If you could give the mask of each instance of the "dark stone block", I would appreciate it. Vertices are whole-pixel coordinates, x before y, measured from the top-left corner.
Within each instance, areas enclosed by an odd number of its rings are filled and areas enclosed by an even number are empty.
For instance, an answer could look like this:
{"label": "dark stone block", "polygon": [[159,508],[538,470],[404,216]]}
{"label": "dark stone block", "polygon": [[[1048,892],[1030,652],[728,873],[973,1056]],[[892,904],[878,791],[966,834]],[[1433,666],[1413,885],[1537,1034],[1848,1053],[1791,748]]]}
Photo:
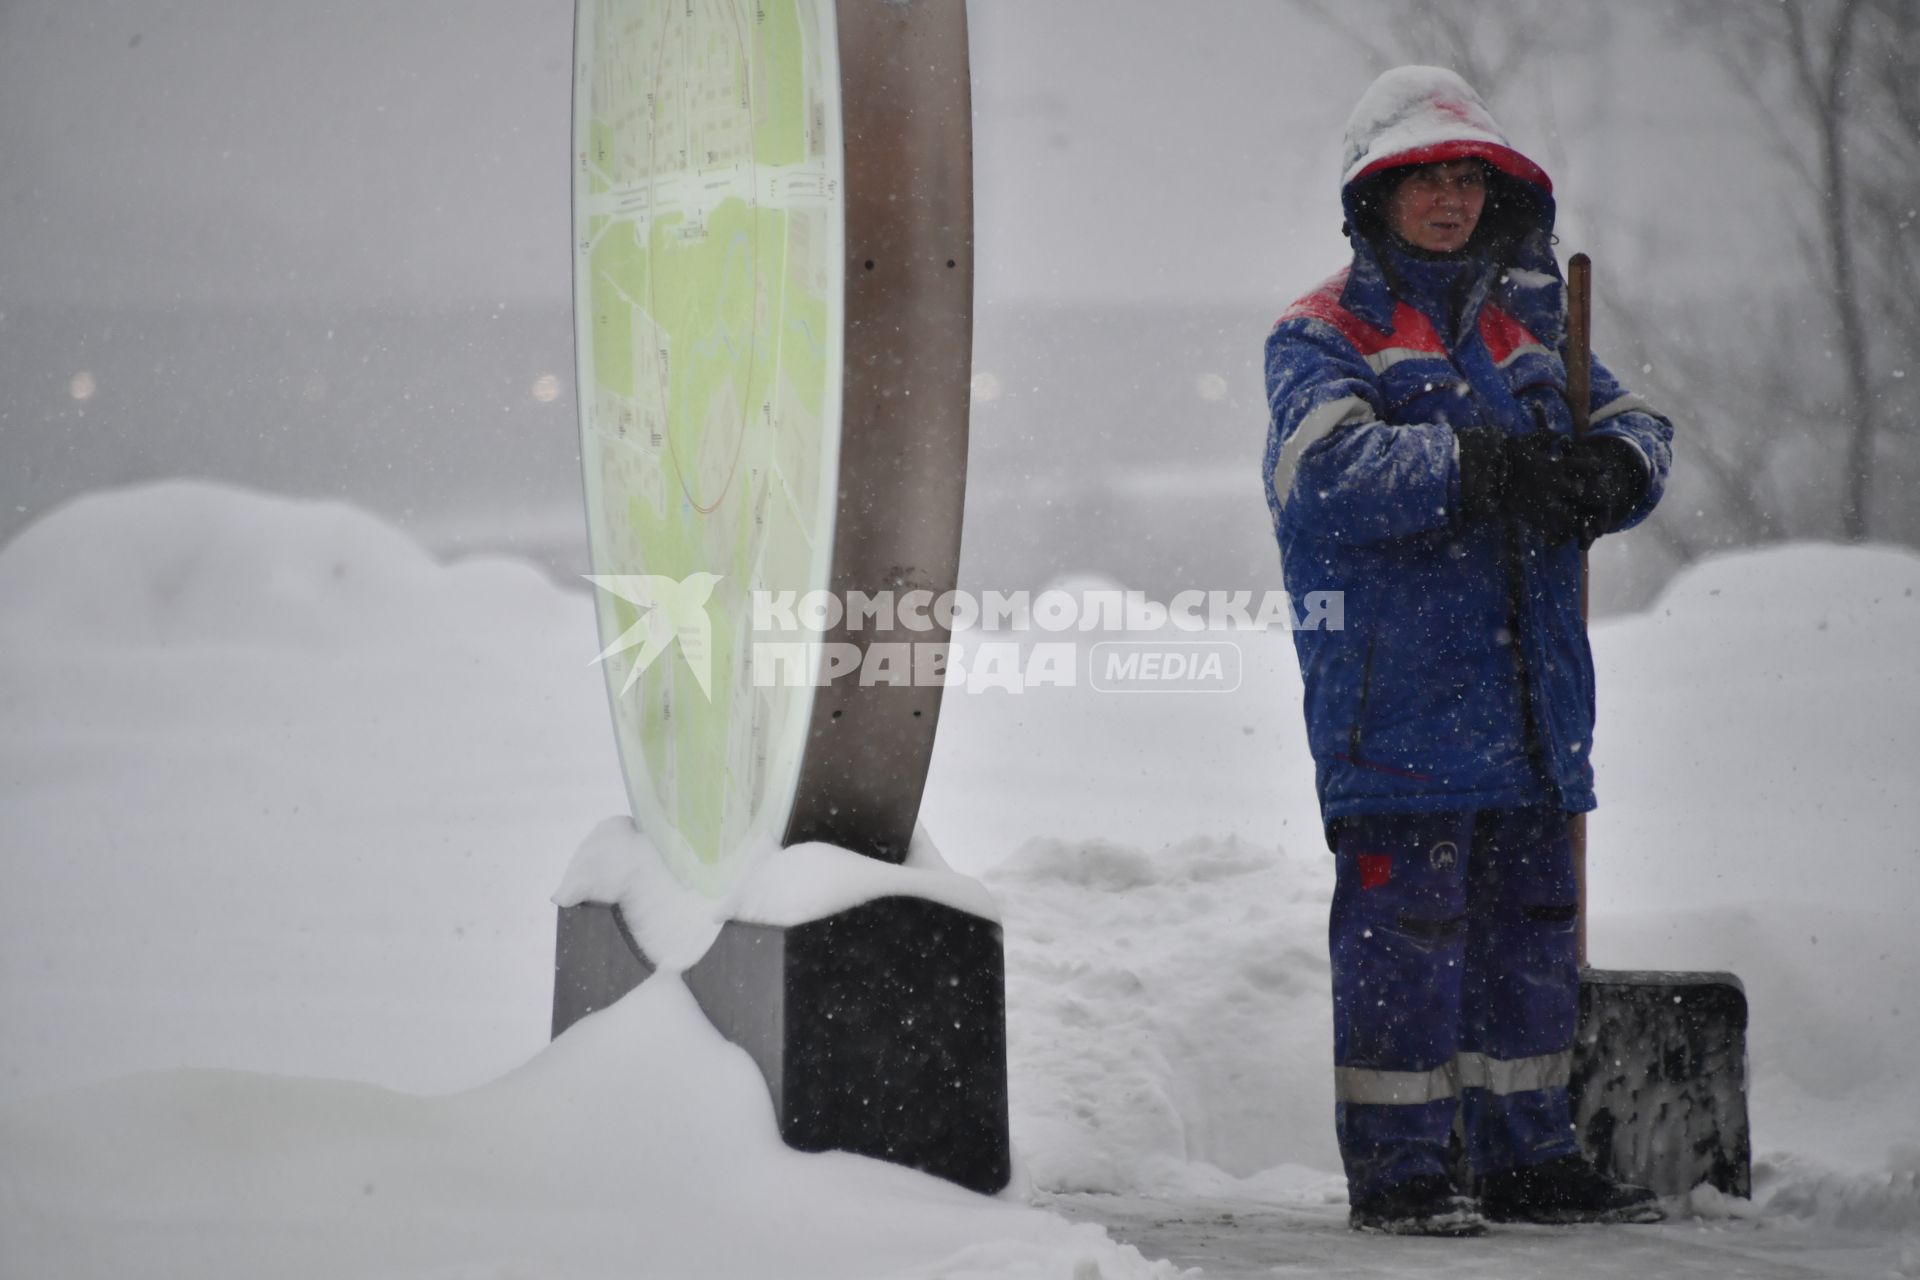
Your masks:
{"label": "dark stone block", "polygon": [[[801,1151],[844,1150],[923,1170],[985,1194],[1002,1190],[1012,1176],[1008,1130],[1003,946],[997,924],[918,897],[888,897],[790,928],[729,921],[705,956],[683,975],[689,989],[719,1031],[751,1055],[767,1082],[784,1141]],[[586,904],[561,911],[553,1033],[622,996],[652,971],[613,906]]]}
{"label": "dark stone block", "polygon": [[613,1004],[653,973],[653,968],[635,942],[617,908],[608,904],[587,903],[559,909],[556,949],[556,974],[551,1033],[555,1038],[581,1018]]}
{"label": "dark stone block", "polygon": [[790,931],[786,980],[789,1015],[782,1128],[788,1142],[801,1149],[845,1149],[916,1167],[982,1192],[998,1192],[1010,1179],[1002,932],[996,924],[940,904],[903,897],[881,899]]}

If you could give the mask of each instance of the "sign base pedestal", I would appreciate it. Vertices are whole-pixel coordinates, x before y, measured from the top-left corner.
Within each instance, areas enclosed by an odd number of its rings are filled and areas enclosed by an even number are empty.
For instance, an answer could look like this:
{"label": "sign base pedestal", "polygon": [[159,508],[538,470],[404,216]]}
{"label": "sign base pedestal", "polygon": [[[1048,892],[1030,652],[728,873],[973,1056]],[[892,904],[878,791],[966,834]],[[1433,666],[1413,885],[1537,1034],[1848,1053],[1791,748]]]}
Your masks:
{"label": "sign base pedestal", "polygon": [[[999,925],[939,902],[888,895],[820,919],[786,927],[729,920],[707,953],[682,977],[720,1034],[749,1053],[767,1081],[782,1138],[802,1151],[842,1150],[916,1168],[988,1195],[1002,1190],[1012,1177],[1007,1111],[1004,955]],[[553,1034],[619,999],[655,971],[614,905],[588,902],[559,911]]]}

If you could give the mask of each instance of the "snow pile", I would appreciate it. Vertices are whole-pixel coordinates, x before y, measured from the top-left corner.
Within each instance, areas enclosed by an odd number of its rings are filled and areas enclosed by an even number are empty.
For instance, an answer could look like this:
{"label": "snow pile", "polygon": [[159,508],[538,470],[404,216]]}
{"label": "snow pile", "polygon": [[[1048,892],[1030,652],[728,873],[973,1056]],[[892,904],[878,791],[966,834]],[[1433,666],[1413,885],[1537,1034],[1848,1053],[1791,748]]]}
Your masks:
{"label": "snow pile", "polygon": [[[1911,923],[1920,907],[1920,835],[1912,790],[1920,744],[1920,557],[1894,550],[1797,546],[1707,562],[1677,581],[1654,610],[1595,630],[1601,675],[1600,812],[1591,822],[1592,950],[1600,967],[1731,970],[1743,979],[1751,1004],[1752,1099],[1759,1195],[1781,1214],[1920,1229],[1910,1162],[1920,1139],[1915,1063],[1920,1061],[1920,959]],[[1265,1170],[1306,1195],[1293,1165],[1334,1171],[1325,923],[1332,869],[1311,812],[1293,803],[1286,846],[1227,835],[1152,846],[1103,837],[1033,842],[984,874],[1007,916],[1015,1137],[1039,1186],[1198,1197]],[[1094,774],[1096,805],[1145,804],[1164,822],[1198,832],[1250,787],[1211,735],[1162,739],[1150,779],[1098,777],[1106,754],[1130,761],[1131,742],[1111,727],[1124,699],[1098,707],[1025,705],[1018,714],[1039,758],[1072,760]],[[1297,725],[1298,684],[1282,666],[1249,670],[1250,695]],[[1310,770],[1300,743],[1262,751],[1250,731],[1239,750],[1284,789]],[[1191,711],[1158,712],[1178,731]]]}
{"label": "snow pile", "polygon": [[[1103,841],[1036,841],[987,875],[1007,917],[1011,1105],[1015,1140],[1036,1186],[1059,1192],[1099,1191],[1190,1200],[1218,1196],[1306,1201],[1344,1196],[1332,1131],[1331,1018],[1324,934],[1332,867],[1327,856],[1198,839],[1152,853]],[[1913,1108],[1912,1064],[1920,1050],[1920,1027],[1904,1015],[1917,977],[1907,904],[1847,911],[1771,904],[1740,909],[1670,910],[1644,919],[1602,914],[1593,926],[1620,961],[1728,969],[1741,976],[1753,1009],[1749,1036],[1757,1196],[1770,1212],[1860,1229],[1920,1231],[1920,1187],[1915,1180],[1920,1121]],[[1745,1216],[1708,1196],[1692,1207],[1702,1217]]]}
{"label": "snow pile", "polygon": [[683,973],[703,956],[728,920],[787,927],[822,919],[889,895],[924,899],[991,921],[1000,920],[997,905],[976,880],[951,871],[924,830],[916,827],[904,865],[887,864],[826,843],[812,842],[748,853],[750,864],[737,887],[722,900],[712,900],[683,886],[629,815],[603,821],[576,852],[552,901],[562,908],[590,902],[616,905],[641,951],[656,968]]}
{"label": "snow pile", "polygon": [[1325,1187],[1337,1160],[1331,1135],[1332,1091],[1324,922],[1332,870],[1326,858],[1293,860],[1234,841],[1193,840],[1154,854],[1110,842],[1033,841],[987,876],[1006,913],[1011,1098],[1015,1141],[1036,1184],[1054,1191],[1097,1190],[1197,1194],[1234,1179],[1264,1173],[1263,1188]]}
{"label": "snow pile", "polygon": [[[780,1142],[763,1081],[745,1054],[719,1040],[676,979],[657,979],[543,1050],[553,941],[548,895],[585,816],[621,806],[588,600],[504,561],[441,567],[372,519],[347,509],[180,482],[91,497],[66,508],[0,551],[0,828],[8,832],[7,890],[0,903],[0,1155],[0,1275],[83,1277],[592,1276],[1171,1276],[1088,1227],[870,1160],[791,1153]],[[504,1072],[490,1083],[438,1098],[311,1078],[317,1072],[438,1090]],[[911,876],[957,881],[928,849]],[[39,1097],[59,1081],[148,1072]]]}
{"label": "snow pile", "polygon": [[1786,1151],[1875,1178],[1899,1166],[1898,1143],[1919,1143],[1920,968],[1911,922],[1920,911],[1920,795],[1920,556],[1892,549],[1799,545],[1707,561],[1675,582],[1647,614],[1598,628],[1595,638],[1602,702],[1596,758],[1602,806],[1591,823],[1592,953],[1599,965],[1732,970],[1744,979],[1750,1002],[1756,1152]]}
{"label": "snow pile", "polygon": [[[1128,1277],[1157,1271],[1094,1231],[865,1160],[785,1151],[751,1063],[714,1038],[677,981],[657,980],[547,1048],[555,888],[593,821],[624,810],[588,598],[503,561],[439,566],[374,521],[344,508],[171,483],[74,503],[0,551],[0,1275],[1019,1275]],[[984,877],[1006,928],[1014,1142],[1034,1186],[1319,1206],[1302,1221],[1337,1219],[1324,928],[1331,873],[1313,806],[1288,637],[1239,635],[1246,680],[1233,696],[1113,697],[1086,688],[948,697],[924,814],[955,869]],[[1920,557],[1888,550],[1792,547],[1701,564],[1646,615],[1599,627],[1601,802],[1593,828],[1594,956],[1602,965],[1732,969],[1749,991],[1760,1228],[1920,1232],[1916,911],[1920,904],[1912,783],[1920,755]],[[637,892],[614,854],[577,864],[568,891]],[[1701,1230],[1744,1229],[1756,1209],[1700,1197]],[[773,885],[767,911],[792,909],[799,887]],[[946,875],[927,845],[911,874]]]}
{"label": "snow pile", "polygon": [[1795,546],[1708,561],[1676,581],[1647,614],[1599,627],[1594,639],[1602,701],[1596,759],[1604,788],[1593,840],[1609,854],[1595,865],[1596,893],[1623,906],[1745,905],[1770,899],[1873,907],[1920,901],[1920,796],[1912,790],[1920,744],[1920,556],[1892,549]]}
{"label": "snow pile", "polygon": [[770,851],[721,907],[725,917],[751,923],[790,926],[825,918],[878,898],[896,896],[920,898],[992,921],[999,921],[998,907],[977,881],[949,869],[924,829],[915,827],[905,863],[896,867],[826,843],[808,842]]}
{"label": "snow pile", "polygon": [[82,1090],[0,1115],[0,1273],[23,1276],[171,1278],[397,1276],[785,1276],[1173,1276],[1087,1226],[968,1193],[932,1178],[844,1154],[800,1155],[781,1146],[763,1082],[747,1057],[713,1033],[679,981],[660,977],[575,1028],[507,1078],[461,1096],[422,1099],[361,1085],[204,1071],[156,1074]]}
{"label": "snow pile", "polygon": [[1885,1171],[1869,1173],[1836,1173],[1790,1156],[1762,1162],[1755,1172],[1762,1188],[1773,1188],[1766,1202],[1771,1211],[1844,1228],[1889,1231],[1920,1231],[1920,1146],[1901,1142],[1890,1150]]}
{"label": "snow pile", "polygon": [[605,819],[578,848],[552,900],[561,909],[587,903],[616,904],[641,951],[654,967],[680,974],[692,966],[710,949],[725,920],[709,898],[683,885],[653,850],[651,843],[637,829],[630,815]]}
{"label": "snow pile", "polygon": [[0,549],[0,832],[6,855],[0,906],[0,1095],[187,1064],[370,1080],[413,1091],[467,1089],[524,1061],[545,1039],[553,920],[546,898],[590,818],[624,809],[588,595],[560,589],[523,563],[494,559],[439,566],[371,516],[334,504],[282,499],[189,481],[91,495],[62,508]]}
{"label": "snow pile", "polygon": [[[11,643],[86,641],[105,647],[266,646],[323,649],[349,642],[432,640],[451,653],[525,639],[526,622],[551,621],[553,586],[527,562],[501,557],[477,557],[444,567],[404,534],[364,511],[341,503],[269,496],[200,481],[171,481],[79,497],[21,532],[0,557],[0,636]],[[481,599],[487,603],[471,620],[467,609]]]}

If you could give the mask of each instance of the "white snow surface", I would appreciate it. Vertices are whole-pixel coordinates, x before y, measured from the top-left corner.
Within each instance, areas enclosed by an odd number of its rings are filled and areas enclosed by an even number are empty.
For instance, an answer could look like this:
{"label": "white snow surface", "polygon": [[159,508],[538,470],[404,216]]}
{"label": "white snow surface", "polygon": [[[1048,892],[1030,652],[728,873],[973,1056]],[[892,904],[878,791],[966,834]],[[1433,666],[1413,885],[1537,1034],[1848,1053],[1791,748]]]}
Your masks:
{"label": "white snow surface", "polygon": [[727,920],[786,927],[822,919],[876,899],[901,895],[935,902],[998,922],[998,906],[978,880],[952,872],[923,828],[914,830],[905,864],[895,866],[817,841],[750,852],[752,866],[726,898],[710,899],[681,885],[628,814],[602,821],[577,851],[552,901],[561,908],[588,902],[618,904],[635,941],[656,967],[680,973],[701,959]]}
{"label": "white snow surface", "polygon": [[[1020,1204],[1022,1193],[1107,1192],[1113,1203],[1274,1205],[1277,1254],[1398,1276],[1431,1266],[1426,1254],[1331,1235],[1343,1189],[1332,1139],[1324,919],[1332,875],[1314,810],[1289,638],[1240,635],[1246,676],[1237,694],[1131,697],[1074,689],[948,696],[923,821],[909,875],[975,874],[997,900],[1006,935],[1016,1190],[991,1200],[871,1160],[786,1151],[755,1068],[711,1031],[670,974],[547,1045],[555,889],[645,892],[624,875],[632,828],[594,821],[624,809],[587,596],[501,559],[441,565],[371,518],[348,508],[176,482],[89,496],[0,547],[0,1276],[1072,1276],[1174,1275],[1092,1227]],[[1646,614],[1598,627],[1600,811],[1592,822],[1593,953],[1603,966],[1728,969],[1750,995],[1757,1203],[1696,1194],[1682,1219],[1621,1247],[1552,1255],[1568,1276],[1655,1272],[1709,1234],[1746,1275],[1780,1242],[1815,1242],[1826,1274],[1920,1275],[1920,1120],[1915,781],[1920,758],[1920,557],[1893,549],[1798,545],[1696,565]],[[770,889],[767,911],[813,909],[850,891],[832,850],[790,868],[825,884]],[[1459,1256],[1477,1274],[1538,1274],[1538,1234]]]}

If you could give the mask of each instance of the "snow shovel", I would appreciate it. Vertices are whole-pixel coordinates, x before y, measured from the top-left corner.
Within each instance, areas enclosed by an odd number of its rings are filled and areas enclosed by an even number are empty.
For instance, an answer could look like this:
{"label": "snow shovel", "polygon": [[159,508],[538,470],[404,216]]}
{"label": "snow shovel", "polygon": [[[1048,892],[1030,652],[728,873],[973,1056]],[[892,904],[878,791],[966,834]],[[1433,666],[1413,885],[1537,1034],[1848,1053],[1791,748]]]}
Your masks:
{"label": "snow shovel", "polygon": [[[1577,945],[1581,972],[1578,1021],[1569,1086],[1574,1122],[1584,1151],[1600,1170],[1667,1196],[1684,1195],[1703,1182],[1741,1199],[1751,1197],[1751,1153],[1747,1101],[1747,1004],[1742,982],[1732,973],[1598,970],[1588,966],[1585,814],[1569,818],[1579,898]],[[1591,386],[1591,262],[1584,252],[1569,260],[1568,396],[1577,435],[1588,430]],[[1582,552],[1581,613],[1587,618],[1587,556]]]}

